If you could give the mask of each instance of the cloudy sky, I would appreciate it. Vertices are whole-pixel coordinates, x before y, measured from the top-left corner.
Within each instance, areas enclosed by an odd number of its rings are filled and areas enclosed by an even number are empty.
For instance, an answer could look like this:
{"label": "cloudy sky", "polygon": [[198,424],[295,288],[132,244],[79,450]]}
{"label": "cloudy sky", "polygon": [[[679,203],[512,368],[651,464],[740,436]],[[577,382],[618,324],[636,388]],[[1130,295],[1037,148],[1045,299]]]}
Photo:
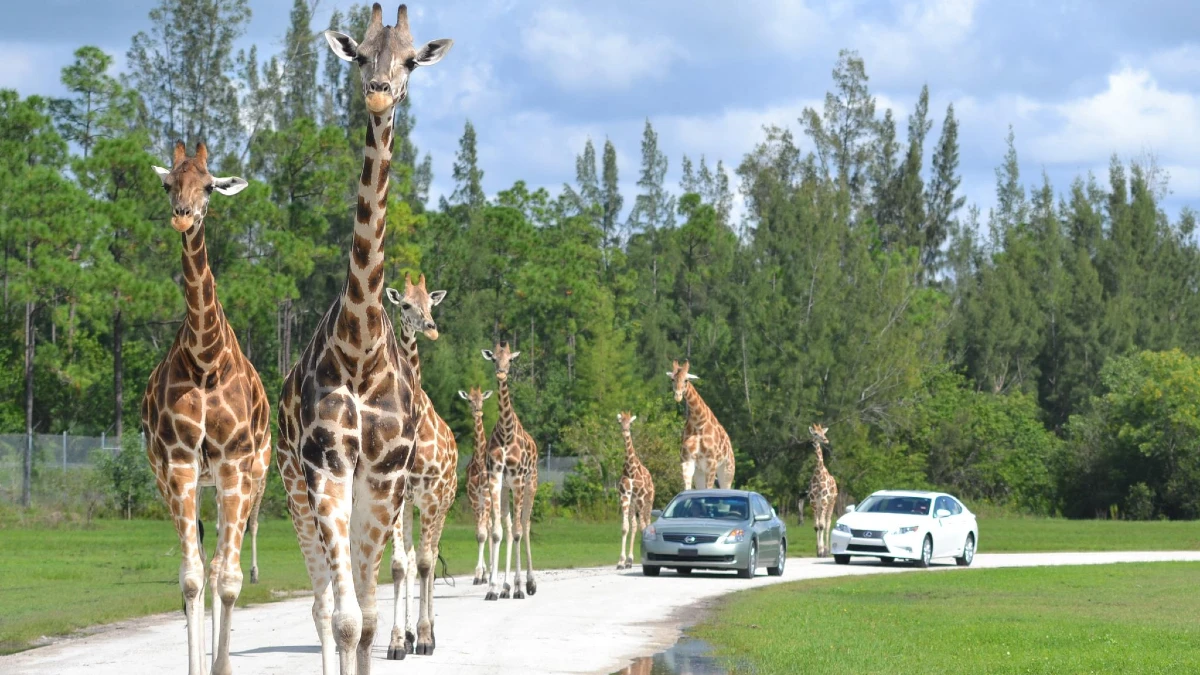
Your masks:
{"label": "cloudy sky", "polygon": [[[434,156],[435,195],[448,191],[453,153],[465,118],[477,125],[486,190],[493,193],[519,180],[555,188],[574,177],[574,158],[590,135],[599,146],[607,136],[616,144],[628,206],[634,193],[643,120],[651,119],[670,158],[669,180],[677,181],[680,155],[703,155],[734,167],[762,136],[763,124],[787,125],[800,135],[797,117],[805,106],[818,106],[832,83],[830,74],[840,47],[861,53],[880,107],[893,107],[902,127],[922,84],[929,84],[935,124],[926,147],[932,150],[947,104],[953,102],[959,119],[964,191],[985,210],[994,203],[994,170],[1002,158],[1007,125],[1013,124],[1025,184],[1037,183],[1044,169],[1062,192],[1072,177],[1093,169],[1102,179],[1112,152],[1128,159],[1153,154],[1170,173],[1169,213],[1200,202],[1200,5],[1186,0],[1132,3],[1127,0],[745,0],[741,2],[613,0],[602,2],[492,0],[413,2],[409,6],[416,40],[453,37],[456,46],[443,62],[413,76],[411,90],[418,121],[416,143]],[[147,12],[159,0],[42,0],[4,3],[0,16],[0,87],[41,94],[59,94],[58,73],[79,44],[97,44],[123,61],[132,33],[148,26]],[[293,0],[251,0],[253,18],[242,44],[278,51]],[[351,4],[342,0],[320,0],[313,29],[324,28],[333,9]],[[388,2],[384,17],[394,17],[395,6]]]}

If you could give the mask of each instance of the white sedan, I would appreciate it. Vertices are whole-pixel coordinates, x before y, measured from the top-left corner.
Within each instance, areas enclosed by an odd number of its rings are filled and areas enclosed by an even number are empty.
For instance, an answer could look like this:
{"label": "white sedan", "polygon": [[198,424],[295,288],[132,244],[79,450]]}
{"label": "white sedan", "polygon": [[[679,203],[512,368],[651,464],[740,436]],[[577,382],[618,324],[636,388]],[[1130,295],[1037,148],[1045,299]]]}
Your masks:
{"label": "white sedan", "polygon": [[975,515],[953,496],[941,492],[886,490],[875,492],[857,506],[849,506],[830,534],[834,561],[839,564],[848,564],[852,556],[878,557],[886,565],[899,560],[914,560],[918,566],[927,567],[933,559],[953,557],[959,566],[971,565],[978,543],[978,526]]}

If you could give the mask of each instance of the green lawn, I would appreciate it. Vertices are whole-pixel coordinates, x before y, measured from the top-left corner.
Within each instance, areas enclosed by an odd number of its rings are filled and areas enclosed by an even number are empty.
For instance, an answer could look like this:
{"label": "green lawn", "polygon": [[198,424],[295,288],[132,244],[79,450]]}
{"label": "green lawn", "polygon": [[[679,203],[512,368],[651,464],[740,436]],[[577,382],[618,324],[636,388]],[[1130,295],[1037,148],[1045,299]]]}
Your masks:
{"label": "green lawn", "polygon": [[[181,609],[178,544],[172,525],[166,521],[98,521],[93,529],[0,529],[0,609],[0,653],[19,652],[40,636],[64,634],[80,628],[148,614]],[[533,548],[535,569],[564,568],[615,563],[619,546],[619,524],[556,520],[534,524]],[[311,589],[291,524],[285,520],[262,521],[259,533],[260,584],[249,585],[250,554],[248,537],[243,553],[245,581],[238,605],[268,601],[290,591]],[[440,548],[451,575],[473,574],[477,554],[473,525],[448,524]],[[381,569],[381,578],[390,582],[390,546]],[[206,536],[206,545],[210,554],[214,543]]]}
{"label": "green lawn", "polygon": [[799,582],[738,593],[724,600],[710,619],[693,630],[694,636],[709,642],[737,665],[732,672],[775,673],[1171,673],[1200,672],[1200,598],[1194,590],[1200,563],[1151,563],[919,573]]}

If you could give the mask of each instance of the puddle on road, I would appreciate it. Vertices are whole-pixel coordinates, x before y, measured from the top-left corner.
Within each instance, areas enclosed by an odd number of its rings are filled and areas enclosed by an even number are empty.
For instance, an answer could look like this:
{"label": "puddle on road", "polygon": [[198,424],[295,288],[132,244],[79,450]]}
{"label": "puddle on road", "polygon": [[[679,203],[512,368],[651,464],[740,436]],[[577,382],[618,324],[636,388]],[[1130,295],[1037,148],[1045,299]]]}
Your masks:
{"label": "puddle on road", "polygon": [[729,675],[729,671],[719,659],[711,654],[711,646],[704,641],[691,638],[685,636],[671,648],[652,656],[635,659],[633,663],[612,675]]}

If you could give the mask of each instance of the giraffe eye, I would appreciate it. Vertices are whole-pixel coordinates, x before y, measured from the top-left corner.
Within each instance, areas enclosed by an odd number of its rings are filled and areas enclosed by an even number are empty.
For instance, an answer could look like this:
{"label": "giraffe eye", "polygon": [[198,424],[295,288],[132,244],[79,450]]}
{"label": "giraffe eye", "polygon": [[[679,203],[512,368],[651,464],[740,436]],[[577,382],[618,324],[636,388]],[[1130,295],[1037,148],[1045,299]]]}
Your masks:
{"label": "giraffe eye", "polygon": [[411,310],[412,306],[410,303],[406,302],[402,302],[401,305],[402,310],[406,311]]}
{"label": "giraffe eye", "polygon": [[170,185],[169,185],[165,183],[161,186],[163,187],[165,191],[169,193],[171,189]]}
{"label": "giraffe eye", "polygon": [[214,188],[214,184],[210,183],[211,184],[206,185],[204,189],[207,194],[211,194],[213,192]]}

